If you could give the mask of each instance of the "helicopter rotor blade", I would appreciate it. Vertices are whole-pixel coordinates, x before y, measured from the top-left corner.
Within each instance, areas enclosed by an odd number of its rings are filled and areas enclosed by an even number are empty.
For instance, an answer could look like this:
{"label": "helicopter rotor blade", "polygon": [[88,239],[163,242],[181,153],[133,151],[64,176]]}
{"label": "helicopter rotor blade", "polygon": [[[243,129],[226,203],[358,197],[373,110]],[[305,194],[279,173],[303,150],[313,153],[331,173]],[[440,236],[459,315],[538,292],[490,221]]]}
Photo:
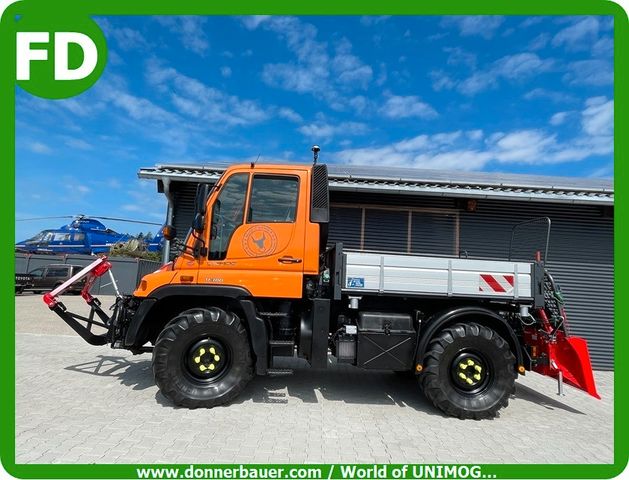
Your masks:
{"label": "helicopter rotor blade", "polygon": [[37,220],[60,219],[72,219],[79,220],[90,219],[90,218],[107,220],[125,222],[139,224],[143,224],[161,226],[164,224],[162,223],[152,222],[140,220],[130,219],[115,217],[78,214],[76,215],[50,216],[44,217],[37,217],[21,219],[16,219],[16,221],[33,221]]}
{"label": "helicopter rotor blade", "polygon": [[162,226],[163,224],[164,223],[151,222],[139,220],[120,218],[116,217],[98,216],[91,216],[89,215],[85,217],[88,218],[94,218],[115,221],[127,222],[129,223],[144,224]]}
{"label": "helicopter rotor blade", "polygon": [[56,219],[74,218],[77,216],[71,215],[66,215],[62,216],[58,216],[38,217],[19,219],[14,220],[16,221],[16,222],[41,220]]}

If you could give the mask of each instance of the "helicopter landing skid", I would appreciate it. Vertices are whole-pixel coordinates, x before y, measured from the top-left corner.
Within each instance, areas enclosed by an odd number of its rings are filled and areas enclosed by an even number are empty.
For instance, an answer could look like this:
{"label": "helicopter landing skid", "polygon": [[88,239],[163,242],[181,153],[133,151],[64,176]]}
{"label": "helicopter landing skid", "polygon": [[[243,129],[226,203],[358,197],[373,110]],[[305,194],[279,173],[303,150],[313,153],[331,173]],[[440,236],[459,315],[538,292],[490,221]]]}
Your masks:
{"label": "helicopter landing skid", "polygon": [[[107,261],[107,257],[103,256],[94,261],[68,280],[50,292],[43,295],[43,302],[87,342],[93,345],[104,345],[110,342],[110,333],[112,329],[113,320],[116,316],[118,302],[116,302],[112,316],[108,316],[101,308],[100,300],[92,296],[89,292],[97,278],[110,271],[112,264]],[[66,306],[61,302],[58,296],[84,277],[86,278],[85,284],[81,292],[82,297],[90,307],[90,312],[87,317],[68,311]],[[100,334],[96,334],[91,331],[93,326],[105,328],[107,332]]]}

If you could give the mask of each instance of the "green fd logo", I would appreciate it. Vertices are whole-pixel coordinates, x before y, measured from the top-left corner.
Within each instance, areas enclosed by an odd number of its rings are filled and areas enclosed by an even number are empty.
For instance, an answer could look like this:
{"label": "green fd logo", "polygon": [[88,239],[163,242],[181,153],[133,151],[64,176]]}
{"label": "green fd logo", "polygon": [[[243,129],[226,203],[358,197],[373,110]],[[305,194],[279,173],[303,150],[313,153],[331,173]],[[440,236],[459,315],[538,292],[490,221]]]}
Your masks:
{"label": "green fd logo", "polygon": [[[86,35],[76,32],[55,32],[54,37],[54,80],[78,80],[83,79],[93,72],[97,64],[98,55],[95,43]],[[48,53],[46,49],[33,48],[33,44],[38,43],[49,44],[50,32],[18,32],[16,41],[17,45],[17,63],[16,74],[17,80],[30,80],[30,62],[35,60],[44,61],[48,60]],[[68,52],[70,43],[80,46],[83,51],[83,62],[78,68],[69,69],[69,58]]]}
{"label": "green fd logo", "polygon": [[88,18],[70,20],[65,18],[61,23],[25,17],[17,21],[16,43],[16,80],[18,85],[30,93],[45,98],[66,98],[80,94],[94,84],[100,76],[106,63],[107,52],[105,39],[98,25]]}

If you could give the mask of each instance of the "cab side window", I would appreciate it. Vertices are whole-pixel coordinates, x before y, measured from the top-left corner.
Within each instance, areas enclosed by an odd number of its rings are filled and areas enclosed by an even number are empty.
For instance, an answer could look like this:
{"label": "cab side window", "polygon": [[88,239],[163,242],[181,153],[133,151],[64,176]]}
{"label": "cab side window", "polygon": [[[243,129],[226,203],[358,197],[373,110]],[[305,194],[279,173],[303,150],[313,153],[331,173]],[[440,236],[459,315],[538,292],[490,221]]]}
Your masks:
{"label": "cab side window", "polygon": [[47,271],[46,272],[45,277],[65,277],[68,273],[68,267],[49,267]]}
{"label": "cab side window", "polygon": [[251,191],[251,197],[247,221],[249,223],[295,223],[296,215],[299,182],[297,177],[287,176],[254,175]]}
{"label": "cab side window", "polygon": [[244,209],[245,200],[248,184],[249,174],[245,173],[239,173],[232,176],[228,179],[226,184],[222,187],[218,197],[212,208],[212,222],[210,234],[210,244],[209,259],[221,260],[226,257],[230,239],[236,228],[243,223]]}
{"label": "cab side window", "polygon": [[33,270],[30,272],[29,273],[35,277],[42,277],[44,272],[44,268],[42,267],[43,268],[38,268]]}

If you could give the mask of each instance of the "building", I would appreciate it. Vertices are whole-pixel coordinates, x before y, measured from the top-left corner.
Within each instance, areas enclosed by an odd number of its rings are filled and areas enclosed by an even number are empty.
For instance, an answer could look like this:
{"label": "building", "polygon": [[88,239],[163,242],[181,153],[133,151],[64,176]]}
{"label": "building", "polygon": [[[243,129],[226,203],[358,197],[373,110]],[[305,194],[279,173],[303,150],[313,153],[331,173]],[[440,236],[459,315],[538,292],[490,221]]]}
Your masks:
{"label": "building", "polygon": [[[433,255],[467,255],[471,257],[509,258],[513,227],[518,223],[540,217],[549,217],[552,223],[547,264],[550,271],[562,287],[566,299],[568,320],[572,333],[587,338],[595,369],[613,369],[614,334],[613,182],[609,180],[391,168],[329,165],[331,216],[329,242],[342,241],[347,248]],[[192,220],[196,187],[199,182],[215,183],[226,166],[172,164],[140,169],[139,178],[156,180],[160,191],[168,197],[168,220],[184,236]],[[535,221],[518,230],[513,238],[514,254],[519,259],[532,259],[536,250],[543,250],[546,242],[546,224]]]}

